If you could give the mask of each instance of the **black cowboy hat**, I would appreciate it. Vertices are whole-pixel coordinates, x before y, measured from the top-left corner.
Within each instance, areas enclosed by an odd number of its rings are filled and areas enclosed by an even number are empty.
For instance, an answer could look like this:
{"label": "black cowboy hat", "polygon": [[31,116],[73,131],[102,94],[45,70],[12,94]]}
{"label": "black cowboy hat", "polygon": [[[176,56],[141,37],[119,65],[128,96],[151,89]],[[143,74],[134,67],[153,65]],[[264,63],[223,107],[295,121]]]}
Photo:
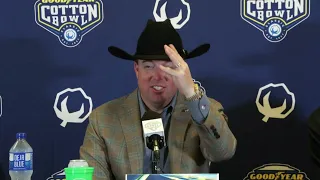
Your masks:
{"label": "black cowboy hat", "polygon": [[109,46],[108,50],[111,54],[119,58],[127,60],[135,60],[139,59],[148,60],[166,60],[170,61],[170,58],[166,54],[164,49],[164,45],[173,44],[176,49],[180,55],[184,59],[188,59],[196,57],[201,55],[207,52],[210,48],[210,44],[203,44],[199,46],[192,51],[188,52],[183,48],[183,44],[180,36],[171,24],[170,19],[168,19],[162,22],[155,22],[151,20],[148,20],[146,26],[140,36],[137,43],[136,52],[134,55],[132,55],[119,48],[114,46]]}

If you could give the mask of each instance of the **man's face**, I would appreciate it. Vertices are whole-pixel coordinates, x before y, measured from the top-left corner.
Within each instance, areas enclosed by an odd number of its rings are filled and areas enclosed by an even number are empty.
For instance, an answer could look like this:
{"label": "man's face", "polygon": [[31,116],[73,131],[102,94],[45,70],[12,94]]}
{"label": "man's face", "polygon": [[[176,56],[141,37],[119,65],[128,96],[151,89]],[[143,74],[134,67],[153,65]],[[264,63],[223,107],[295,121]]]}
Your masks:
{"label": "man's face", "polygon": [[152,61],[138,60],[138,63],[134,62],[134,69],[138,80],[138,84],[141,95],[143,99],[148,106],[153,106],[156,108],[162,108],[166,106],[171,100],[177,91],[177,89],[174,83],[171,75],[163,71],[159,68],[159,64],[168,67],[173,67],[173,63],[170,61],[162,61],[154,60]]}

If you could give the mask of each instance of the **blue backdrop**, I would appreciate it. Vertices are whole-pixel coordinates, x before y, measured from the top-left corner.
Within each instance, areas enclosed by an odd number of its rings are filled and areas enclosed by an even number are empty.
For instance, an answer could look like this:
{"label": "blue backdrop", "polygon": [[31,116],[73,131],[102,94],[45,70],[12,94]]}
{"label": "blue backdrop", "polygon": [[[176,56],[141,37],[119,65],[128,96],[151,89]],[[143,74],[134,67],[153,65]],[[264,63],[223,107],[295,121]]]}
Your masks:
{"label": "blue backdrop", "polygon": [[212,43],[210,51],[201,57],[188,61],[194,79],[198,80],[206,90],[208,96],[216,99],[222,103],[229,118],[230,126],[238,141],[238,146],[235,157],[230,161],[213,164],[211,170],[219,173],[222,180],[233,180],[244,179],[248,173],[257,167],[269,163],[280,163],[290,165],[306,173],[311,180],[319,179],[319,171],[309,158],[306,119],[320,104],[319,68],[320,46],[320,0],[287,0],[281,4],[255,0],[219,1],[171,0],[164,6],[165,0],[138,1],[62,0],[27,1],[2,1],[0,8],[0,50],[1,54],[0,67],[0,179],[9,180],[8,165],[8,151],[15,141],[15,134],[22,131],[28,134],[28,141],[34,150],[34,180],[45,180],[68,165],[69,160],[78,158],[87,123],[87,116],[91,110],[105,102],[129,93],[137,86],[132,62],[119,60],[108,53],[107,46],[114,45],[122,47],[130,52],[134,53],[137,40],[148,19],[163,20],[165,15],[169,18],[174,18],[175,26],[183,38],[186,50],[190,50],[204,42]]}

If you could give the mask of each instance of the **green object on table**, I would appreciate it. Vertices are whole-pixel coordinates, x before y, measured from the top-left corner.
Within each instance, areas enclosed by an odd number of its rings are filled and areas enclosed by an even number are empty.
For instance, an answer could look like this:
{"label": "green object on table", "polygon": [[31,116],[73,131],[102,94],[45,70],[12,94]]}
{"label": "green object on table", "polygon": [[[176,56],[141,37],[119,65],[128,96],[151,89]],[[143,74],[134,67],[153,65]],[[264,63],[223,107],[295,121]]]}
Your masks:
{"label": "green object on table", "polygon": [[69,167],[64,169],[65,173],[66,180],[92,180],[94,169],[93,167]]}

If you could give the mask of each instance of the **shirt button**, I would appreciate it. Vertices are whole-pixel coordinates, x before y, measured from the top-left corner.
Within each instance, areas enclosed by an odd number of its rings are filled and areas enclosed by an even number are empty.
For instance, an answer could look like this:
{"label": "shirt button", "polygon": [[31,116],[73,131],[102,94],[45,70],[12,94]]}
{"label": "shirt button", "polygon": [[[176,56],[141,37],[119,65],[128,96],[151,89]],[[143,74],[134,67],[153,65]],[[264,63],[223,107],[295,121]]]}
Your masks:
{"label": "shirt button", "polygon": [[205,110],[205,106],[203,104],[201,107],[202,110]]}

